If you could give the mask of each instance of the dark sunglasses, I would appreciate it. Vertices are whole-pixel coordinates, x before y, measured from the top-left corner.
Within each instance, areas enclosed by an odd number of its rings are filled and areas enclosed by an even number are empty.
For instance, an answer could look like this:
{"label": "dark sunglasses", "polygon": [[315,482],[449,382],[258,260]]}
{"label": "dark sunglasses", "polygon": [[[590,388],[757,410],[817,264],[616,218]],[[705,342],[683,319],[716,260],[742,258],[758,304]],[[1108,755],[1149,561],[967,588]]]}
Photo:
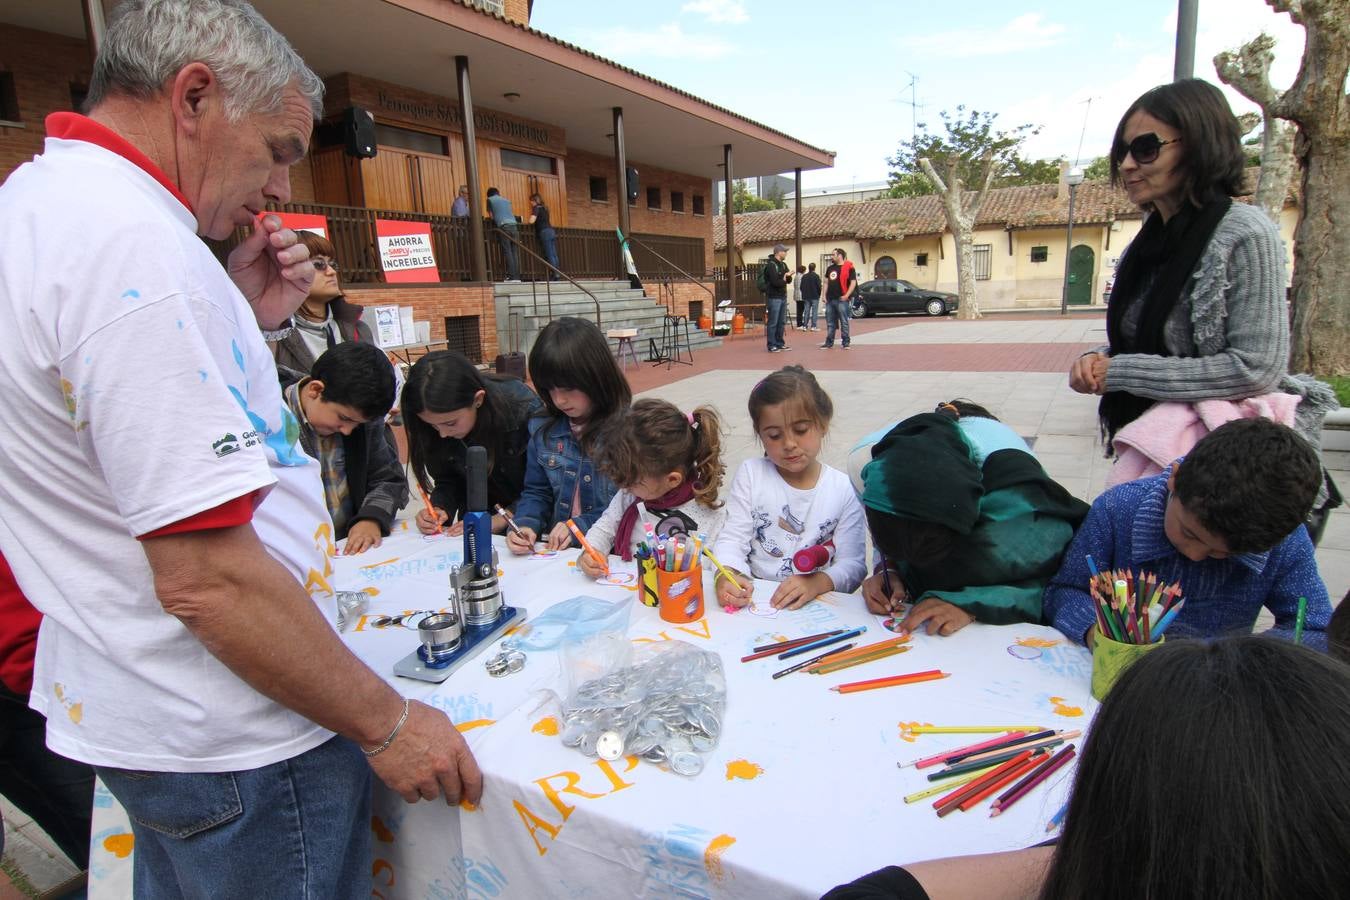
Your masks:
{"label": "dark sunglasses", "polygon": [[324,272],[331,269],[335,272],[339,269],[336,261],[330,261],[320,258],[312,260],[315,269],[319,272]]}
{"label": "dark sunglasses", "polygon": [[1117,143],[1114,149],[1113,158],[1117,166],[1121,165],[1127,153],[1140,165],[1153,163],[1158,157],[1163,146],[1179,142],[1179,139],[1167,140],[1160,139],[1156,133],[1151,132],[1137,136],[1127,144],[1121,142]]}

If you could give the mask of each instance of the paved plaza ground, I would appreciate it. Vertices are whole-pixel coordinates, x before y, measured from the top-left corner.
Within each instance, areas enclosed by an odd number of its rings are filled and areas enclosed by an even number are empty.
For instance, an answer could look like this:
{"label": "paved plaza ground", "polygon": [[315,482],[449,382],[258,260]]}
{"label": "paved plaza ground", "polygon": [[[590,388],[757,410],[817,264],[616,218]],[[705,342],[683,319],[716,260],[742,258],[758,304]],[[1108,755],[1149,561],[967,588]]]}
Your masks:
{"label": "paved plaza ground", "polygon": [[[729,476],[743,460],[759,453],[746,409],[746,399],[755,383],[775,368],[800,363],[815,373],[834,401],[836,412],[822,460],[842,469],[848,452],[860,437],[894,420],[932,408],[941,401],[961,396],[982,404],[1028,439],[1050,475],[1089,503],[1102,489],[1109,464],[1102,456],[1096,421],[1097,398],[1077,394],[1068,389],[1066,372],[1075,357],[1105,341],[1105,317],[1100,312],[1068,316],[1011,314],[970,321],[891,316],[853,322],[852,348],[820,349],[825,332],[787,331],[788,352],[769,354],[760,330],[727,339],[721,347],[696,351],[693,365],[629,367],[628,375],[636,395],[665,398],[687,411],[704,402],[714,405],[724,417],[725,455]],[[37,887],[51,886],[72,870],[42,832],[6,805],[7,848]],[[1350,588],[1350,510],[1336,510],[1316,555],[1334,602]],[[1342,488],[1350,487],[1350,453],[1327,453],[1325,462]],[[0,873],[0,900],[21,896]]]}

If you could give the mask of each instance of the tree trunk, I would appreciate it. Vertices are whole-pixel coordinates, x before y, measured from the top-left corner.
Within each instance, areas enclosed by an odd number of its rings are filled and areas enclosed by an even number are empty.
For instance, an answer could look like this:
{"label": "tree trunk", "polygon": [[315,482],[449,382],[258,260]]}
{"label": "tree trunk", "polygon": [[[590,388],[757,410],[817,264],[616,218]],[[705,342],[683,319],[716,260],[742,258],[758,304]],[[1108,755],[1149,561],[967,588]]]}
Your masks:
{"label": "tree trunk", "polygon": [[1263,145],[1259,180],[1254,199],[1255,204],[1266,212],[1267,216],[1278,226],[1295,165],[1293,152],[1294,130],[1272,116],[1266,116],[1263,123]]}
{"label": "tree trunk", "polygon": [[1292,371],[1324,376],[1350,374],[1350,302],[1346,295],[1350,280],[1350,226],[1350,164],[1350,143],[1339,139],[1306,142],[1302,133],[1299,142],[1304,164],[1301,195],[1302,211],[1295,235],[1293,288]]}
{"label": "tree trunk", "polygon": [[953,235],[956,246],[958,277],[959,302],[957,318],[969,320],[981,318],[982,314],[979,308],[975,284],[973,244],[973,229],[963,221],[959,227],[953,227]]}

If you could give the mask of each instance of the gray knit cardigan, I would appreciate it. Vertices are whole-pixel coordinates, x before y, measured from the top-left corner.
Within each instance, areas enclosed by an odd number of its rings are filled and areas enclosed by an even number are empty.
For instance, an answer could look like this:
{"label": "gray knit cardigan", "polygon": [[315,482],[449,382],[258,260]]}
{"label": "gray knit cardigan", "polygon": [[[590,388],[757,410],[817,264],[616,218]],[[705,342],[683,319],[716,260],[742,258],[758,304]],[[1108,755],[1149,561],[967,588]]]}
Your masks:
{"label": "gray knit cardigan", "polygon": [[1294,427],[1316,446],[1320,446],[1321,423],[1327,412],[1339,406],[1330,387],[1305,375],[1289,376],[1287,369],[1291,336],[1285,294],[1285,252],[1277,228],[1259,208],[1236,200],[1217,226],[1189,284],[1184,303],[1176,304],[1164,328],[1164,342],[1172,355],[1120,354],[1110,359],[1105,388],[1163,401],[1239,400],[1280,390],[1302,396]]}

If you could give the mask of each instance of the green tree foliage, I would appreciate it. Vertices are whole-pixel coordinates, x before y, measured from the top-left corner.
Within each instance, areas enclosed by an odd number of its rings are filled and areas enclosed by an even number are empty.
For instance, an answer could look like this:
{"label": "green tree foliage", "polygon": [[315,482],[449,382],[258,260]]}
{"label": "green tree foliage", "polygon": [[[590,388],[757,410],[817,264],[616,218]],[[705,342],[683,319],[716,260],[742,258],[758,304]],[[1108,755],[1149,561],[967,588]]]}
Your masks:
{"label": "green tree foliage", "polygon": [[1110,177],[1110,161],[1108,156],[1100,156],[1093,159],[1091,163],[1084,167],[1084,172],[1085,180],[1090,181],[1107,181]]}
{"label": "green tree foliage", "polygon": [[754,212],[775,209],[773,200],[755,197],[751,194],[744,180],[737,179],[734,183],[732,197],[732,208],[734,213]]}
{"label": "green tree foliage", "polygon": [[934,193],[934,187],[921,171],[919,158],[928,158],[940,172],[945,172],[948,160],[955,156],[957,162],[957,175],[969,189],[982,183],[983,159],[986,153],[993,153],[997,174],[992,186],[997,187],[1057,182],[1059,171],[1059,160],[1032,161],[1021,157],[1018,152],[1026,138],[1039,133],[1039,127],[1025,124],[1006,131],[995,128],[996,113],[981,112],[958,105],[954,114],[942,110],[943,135],[930,132],[926,123],[919,123],[919,133],[908,141],[902,142],[895,156],[888,158],[890,187],[888,197],[913,197]]}

